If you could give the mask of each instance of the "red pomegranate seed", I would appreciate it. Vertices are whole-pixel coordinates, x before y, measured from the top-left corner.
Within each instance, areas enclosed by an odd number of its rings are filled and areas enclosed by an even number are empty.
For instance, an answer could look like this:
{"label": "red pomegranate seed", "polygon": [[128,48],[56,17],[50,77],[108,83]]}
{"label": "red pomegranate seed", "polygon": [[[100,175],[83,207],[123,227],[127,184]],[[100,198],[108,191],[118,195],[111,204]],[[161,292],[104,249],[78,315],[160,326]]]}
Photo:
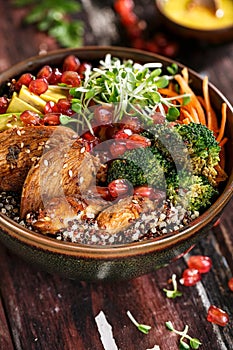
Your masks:
{"label": "red pomegranate seed", "polygon": [[132,134],[133,133],[131,129],[121,128],[123,129],[121,129],[115,133],[114,138],[117,139],[128,139]]}
{"label": "red pomegranate seed", "polygon": [[44,114],[45,114],[49,113],[54,112],[54,106],[56,105],[55,102],[51,101],[48,101],[45,106],[44,109]]}
{"label": "red pomegranate seed", "polygon": [[197,282],[201,280],[201,275],[197,269],[193,268],[188,268],[183,271],[182,278],[180,279],[180,283],[186,286],[192,286],[196,284]]}
{"label": "red pomegranate seed", "polygon": [[95,121],[96,121],[102,125],[103,124],[108,124],[112,122],[112,117],[113,117],[112,113],[112,109],[107,107],[99,106],[94,109],[94,115]]}
{"label": "red pomegranate seed", "polygon": [[125,142],[123,142],[117,141],[119,142],[115,142],[111,144],[109,148],[110,150],[111,155],[115,158],[116,158],[123,154],[126,150]]}
{"label": "red pomegranate seed", "polygon": [[59,99],[56,105],[57,108],[59,112],[61,112],[63,114],[70,116],[74,113],[73,112],[71,108],[71,104],[69,100],[65,98],[61,99]]}
{"label": "red pomegranate seed", "polygon": [[146,147],[151,145],[151,141],[147,138],[143,136],[137,134],[133,134],[129,136],[129,137],[126,141],[126,148],[129,149],[133,149],[141,147]]}
{"label": "red pomegranate seed", "polygon": [[78,58],[77,57],[73,55],[71,55],[67,56],[64,60],[63,65],[63,72],[66,71],[73,71],[77,72],[78,71],[80,66],[80,62]]}
{"label": "red pomegranate seed", "polygon": [[129,183],[129,182],[124,179],[115,179],[117,180],[113,180],[110,184],[109,182],[108,187],[110,193],[113,198],[115,198],[123,196],[130,193],[130,189],[132,193],[132,188]]}
{"label": "red pomegranate seed", "polygon": [[229,321],[229,317],[227,313],[223,310],[213,305],[211,305],[208,310],[207,316],[207,320],[212,323],[214,323],[220,326],[226,326]]}
{"label": "red pomegranate seed", "polygon": [[38,79],[32,80],[29,85],[29,90],[33,93],[39,95],[47,91],[48,87],[48,81],[44,78],[40,78]]}
{"label": "red pomegranate seed", "polygon": [[88,152],[92,151],[95,146],[100,143],[100,142],[99,138],[92,134],[92,133],[88,131],[82,135],[83,140],[84,138],[84,142],[86,149],[87,153]]}
{"label": "red pomegranate seed", "polygon": [[95,190],[96,190],[99,195],[104,199],[108,201],[112,200],[111,199],[111,197],[108,187],[96,186]]}
{"label": "red pomegranate seed", "polygon": [[165,198],[165,193],[162,191],[151,187],[145,186],[138,186],[134,188],[134,194],[140,196],[149,198],[153,200],[161,200]]}
{"label": "red pomegranate seed", "polygon": [[7,98],[3,96],[4,97],[0,97],[0,113],[2,114],[6,113],[6,111],[8,107],[8,105],[9,103]]}
{"label": "red pomegranate seed", "polygon": [[58,113],[48,113],[44,115],[43,121],[44,125],[49,125],[53,126],[60,125],[60,114]]}
{"label": "red pomegranate seed", "polygon": [[228,286],[231,291],[233,291],[233,276],[228,282]]}
{"label": "red pomegranate seed", "polygon": [[28,110],[25,110],[20,116],[20,120],[27,126],[34,126],[43,124],[41,122],[40,116],[36,113],[32,111]]}
{"label": "red pomegranate seed", "polygon": [[212,266],[212,261],[210,257],[206,256],[197,255],[195,256],[191,256],[188,261],[187,264],[189,268],[194,268],[198,270],[200,274],[204,273],[208,273]]}
{"label": "red pomegranate seed", "polygon": [[43,66],[37,74],[37,78],[46,78],[48,81],[51,76],[53,71],[51,67],[48,65],[44,65],[46,66]]}
{"label": "red pomegranate seed", "polygon": [[48,80],[49,84],[53,84],[56,85],[61,82],[62,73],[58,68],[54,68],[52,71],[52,73],[49,79]]}
{"label": "red pomegranate seed", "polygon": [[28,87],[30,83],[34,78],[35,77],[31,74],[29,73],[25,73],[20,76],[20,77],[17,81],[15,85],[15,90],[18,91],[21,89],[22,85],[24,85]]}
{"label": "red pomegranate seed", "polygon": [[80,86],[81,80],[80,76],[77,72],[71,71],[64,71],[62,74],[61,79],[61,83],[63,83],[70,86],[75,87]]}

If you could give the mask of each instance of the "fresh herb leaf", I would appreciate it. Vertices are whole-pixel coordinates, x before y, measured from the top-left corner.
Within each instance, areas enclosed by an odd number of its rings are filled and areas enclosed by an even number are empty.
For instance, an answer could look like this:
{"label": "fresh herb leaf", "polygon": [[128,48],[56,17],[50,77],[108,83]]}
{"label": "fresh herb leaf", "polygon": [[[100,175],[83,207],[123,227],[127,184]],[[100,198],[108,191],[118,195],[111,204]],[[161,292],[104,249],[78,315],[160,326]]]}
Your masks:
{"label": "fresh herb leaf", "polygon": [[197,338],[194,338],[190,339],[190,345],[192,349],[198,349],[201,344],[201,343]]}
{"label": "fresh herb leaf", "polygon": [[168,121],[173,121],[177,120],[178,116],[179,118],[180,113],[179,109],[175,107],[171,106],[173,107],[169,107],[168,111],[166,116]]}
{"label": "fresh herb leaf", "polygon": [[174,75],[178,73],[178,65],[176,63],[172,63],[171,65],[167,67],[167,71],[172,75]]}
{"label": "fresh herb leaf", "polygon": [[138,330],[145,334],[148,334],[151,328],[151,326],[142,324],[139,324],[136,320],[132,315],[130,311],[127,311],[127,314],[130,319],[134,325],[138,328]]}

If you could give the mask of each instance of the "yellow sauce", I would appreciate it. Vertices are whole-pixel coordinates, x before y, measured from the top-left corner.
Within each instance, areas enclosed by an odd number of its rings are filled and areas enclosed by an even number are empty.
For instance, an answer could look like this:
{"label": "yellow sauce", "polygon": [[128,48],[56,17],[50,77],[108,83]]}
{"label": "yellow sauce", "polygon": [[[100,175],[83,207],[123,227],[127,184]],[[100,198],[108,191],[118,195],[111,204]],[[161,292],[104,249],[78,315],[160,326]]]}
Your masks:
{"label": "yellow sauce", "polygon": [[180,24],[191,28],[209,30],[231,26],[233,26],[233,0],[221,0],[221,6],[224,13],[221,18],[217,18],[210,10],[205,7],[195,5],[192,9],[188,9],[189,0],[164,0],[164,12],[167,17],[176,22]]}

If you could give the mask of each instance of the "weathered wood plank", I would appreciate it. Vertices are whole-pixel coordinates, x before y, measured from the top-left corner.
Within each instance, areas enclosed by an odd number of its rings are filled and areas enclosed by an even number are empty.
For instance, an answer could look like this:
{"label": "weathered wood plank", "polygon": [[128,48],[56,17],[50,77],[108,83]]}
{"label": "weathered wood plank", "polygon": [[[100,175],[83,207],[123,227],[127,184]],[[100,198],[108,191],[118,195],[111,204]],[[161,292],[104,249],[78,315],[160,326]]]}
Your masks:
{"label": "weathered wood plank", "polygon": [[13,350],[14,348],[13,344],[12,343],[12,339],[11,334],[8,327],[6,316],[4,309],[4,307],[2,303],[2,299],[0,299],[0,349],[5,350]]}

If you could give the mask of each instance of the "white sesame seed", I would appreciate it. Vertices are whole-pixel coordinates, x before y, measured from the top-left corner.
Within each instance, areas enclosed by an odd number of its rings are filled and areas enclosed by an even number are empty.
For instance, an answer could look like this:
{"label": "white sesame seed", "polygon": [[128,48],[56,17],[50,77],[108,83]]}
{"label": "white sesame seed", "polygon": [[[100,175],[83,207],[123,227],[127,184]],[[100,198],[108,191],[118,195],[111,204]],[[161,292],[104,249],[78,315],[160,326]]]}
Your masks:
{"label": "white sesame seed", "polygon": [[71,169],[68,171],[69,177],[73,178],[72,177],[73,175],[73,171]]}
{"label": "white sesame seed", "polygon": [[82,147],[80,151],[80,153],[84,153],[86,149],[85,147]]}
{"label": "white sesame seed", "polygon": [[21,136],[21,132],[18,128],[16,132],[19,136]]}
{"label": "white sesame seed", "polygon": [[43,159],[45,160],[43,162],[46,167],[50,164],[49,163],[47,159]]}

